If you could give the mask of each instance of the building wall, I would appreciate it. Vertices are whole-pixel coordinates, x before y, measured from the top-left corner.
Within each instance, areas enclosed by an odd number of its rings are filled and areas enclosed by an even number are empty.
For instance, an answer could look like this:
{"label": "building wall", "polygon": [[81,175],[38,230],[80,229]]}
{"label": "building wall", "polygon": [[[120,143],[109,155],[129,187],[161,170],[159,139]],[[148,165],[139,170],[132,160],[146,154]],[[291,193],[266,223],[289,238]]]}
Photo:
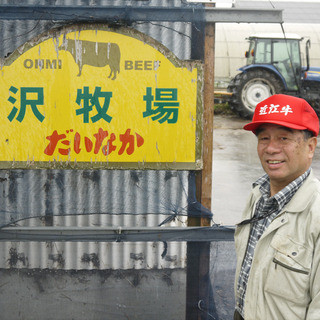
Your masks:
{"label": "building wall", "polygon": [[[140,242],[133,243],[81,242],[30,242],[1,241],[0,246],[0,298],[1,318],[6,320],[31,319],[64,319],[113,319],[160,319],[163,315],[167,319],[177,320],[185,318],[186,300],[186,243]],[[13,226],[28,227],[41,226],[53,228],[58,227],[142,227],[156,227],[172,215],[172,220],[163,226],[185,226],[190,188],[189,171],[122,170],[13,170],[0,170],[0,206],[4,224],[10,220]],[[157,40],[166,46],[181,59],[189,59],[191,52],[190,45],[191,25],[187,23],[135,23],[133,27]],[[62,25],[52,21],[9,21],[0,21],[0,57],[4,58],[28,41],[52,28]],[[55,1],[55,5],[110,5],[111,1],[66,1]],[[168,1],[151,1],[153,5],[166,6]],[[116,5],[131,5],[130,1],[112,1]],[[24,4],[48,4],[47,1],[29,1]],[[177,6],[181,4],[180,0],[169,3]],[[141,0],[140,5],[147,4]],[[12,4],[16,1],[7,1]]]}

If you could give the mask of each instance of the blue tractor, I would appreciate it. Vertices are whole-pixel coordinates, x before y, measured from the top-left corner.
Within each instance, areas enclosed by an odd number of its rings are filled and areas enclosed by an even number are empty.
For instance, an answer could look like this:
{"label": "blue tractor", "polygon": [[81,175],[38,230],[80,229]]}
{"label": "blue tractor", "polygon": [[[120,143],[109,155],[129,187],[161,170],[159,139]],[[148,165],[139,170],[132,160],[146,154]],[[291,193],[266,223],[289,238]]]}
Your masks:
{"label": "blue tractor", "polygon": [[306,47],[305,54],[306,66],[302,66],[302,54],[300,50],[300,44],[303,38],[294,34],[261,34],[259,35],[253,35],[248,38],[250,42],[249,49],[246,53],[247,62],[246,66],[240,68],[241,73],[237,74],[230,82],[228,88],[228,92],[232,93],[229,98],[228,102],[231,109],[242,118],[251,119],[256,105],[261,101],[274,94],[280,93],[297,96],[303,98],[309,102],[320,117],[320,68],[309,66],[309,56],[310,40],[306,40]]}

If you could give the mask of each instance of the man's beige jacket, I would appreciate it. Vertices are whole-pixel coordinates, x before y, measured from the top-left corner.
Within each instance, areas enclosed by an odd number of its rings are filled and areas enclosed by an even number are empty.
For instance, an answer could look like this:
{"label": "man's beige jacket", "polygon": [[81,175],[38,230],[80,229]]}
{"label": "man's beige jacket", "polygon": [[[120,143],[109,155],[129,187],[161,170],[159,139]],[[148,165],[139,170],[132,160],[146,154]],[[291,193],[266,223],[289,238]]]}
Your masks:
{"label": "man's beige jacket", "polygon": [[[244,320],[320,320],[320,183],[311,172],[309,176],[291,200],[271,223],[258,242],[255,251],[247,287],[244,308]],[[235,243],[237,255],[237,265],[235,283],[236,290],[241,265],[246,251],[250,229],[250,224],[235,228]],[[260,196],[259,186],[255,186],[252,192],[244,212],[243,219],[248,219],[253,215],[255,206]]]}

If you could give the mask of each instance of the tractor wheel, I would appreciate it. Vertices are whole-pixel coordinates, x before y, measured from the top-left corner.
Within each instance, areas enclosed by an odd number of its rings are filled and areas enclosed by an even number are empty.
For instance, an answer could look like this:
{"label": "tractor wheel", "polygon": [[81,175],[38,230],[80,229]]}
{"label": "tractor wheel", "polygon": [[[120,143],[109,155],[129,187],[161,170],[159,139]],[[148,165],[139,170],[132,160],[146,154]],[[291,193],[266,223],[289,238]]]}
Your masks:
{"label": "tractor wheel", "polygon": [[301,92],[302,92],[301,98],[305,99],[313,108],[320,119],[320,94],[319,96],[320,88],[320,83],[316,81],[308,81],[306,82],[302,82],[302,88]]}
{"label": "tractor wheel", "polygon": [[281,93],[285,90],[280,79],[273,74],[265,70],[261,69],[253,70],[239,74],[231,81],[228,87],[228,91],[233,93],[229,101],[229,105],[232,110],[241,117],[247,119],[251,119],[253,115],[256,105],[263,100],[274,94]]}
{"label": "tractor wheel", "polygon": [[315,111],[318,117],[320,118],[320,99],[311,98],[302,96],[301,98],[305,99],[312,107]]}
{"label": "tractor wheel", "polygon": [[315,111],[318,117],[320,117],[320,99],[313,99],[315,100],[311,101],[311,103],[310,103],[313,108]]}

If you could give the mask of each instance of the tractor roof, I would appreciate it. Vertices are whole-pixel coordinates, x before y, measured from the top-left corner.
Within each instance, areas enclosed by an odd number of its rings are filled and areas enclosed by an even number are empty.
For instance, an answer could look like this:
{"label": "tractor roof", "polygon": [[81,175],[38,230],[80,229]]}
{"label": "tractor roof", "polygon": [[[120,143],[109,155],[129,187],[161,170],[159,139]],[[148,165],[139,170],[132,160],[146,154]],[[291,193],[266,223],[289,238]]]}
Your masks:
{"label": "tractor roof", "polygon": [[258,34],[254,34],[250,36],[249,37],[248,39],[258,38],[261,39],[288,39],[293,40],[291,39],[297,40],[301,40],[304,38],[298,35],[299,34],[289,33],[284,34],[282,33],[260,33]]}

